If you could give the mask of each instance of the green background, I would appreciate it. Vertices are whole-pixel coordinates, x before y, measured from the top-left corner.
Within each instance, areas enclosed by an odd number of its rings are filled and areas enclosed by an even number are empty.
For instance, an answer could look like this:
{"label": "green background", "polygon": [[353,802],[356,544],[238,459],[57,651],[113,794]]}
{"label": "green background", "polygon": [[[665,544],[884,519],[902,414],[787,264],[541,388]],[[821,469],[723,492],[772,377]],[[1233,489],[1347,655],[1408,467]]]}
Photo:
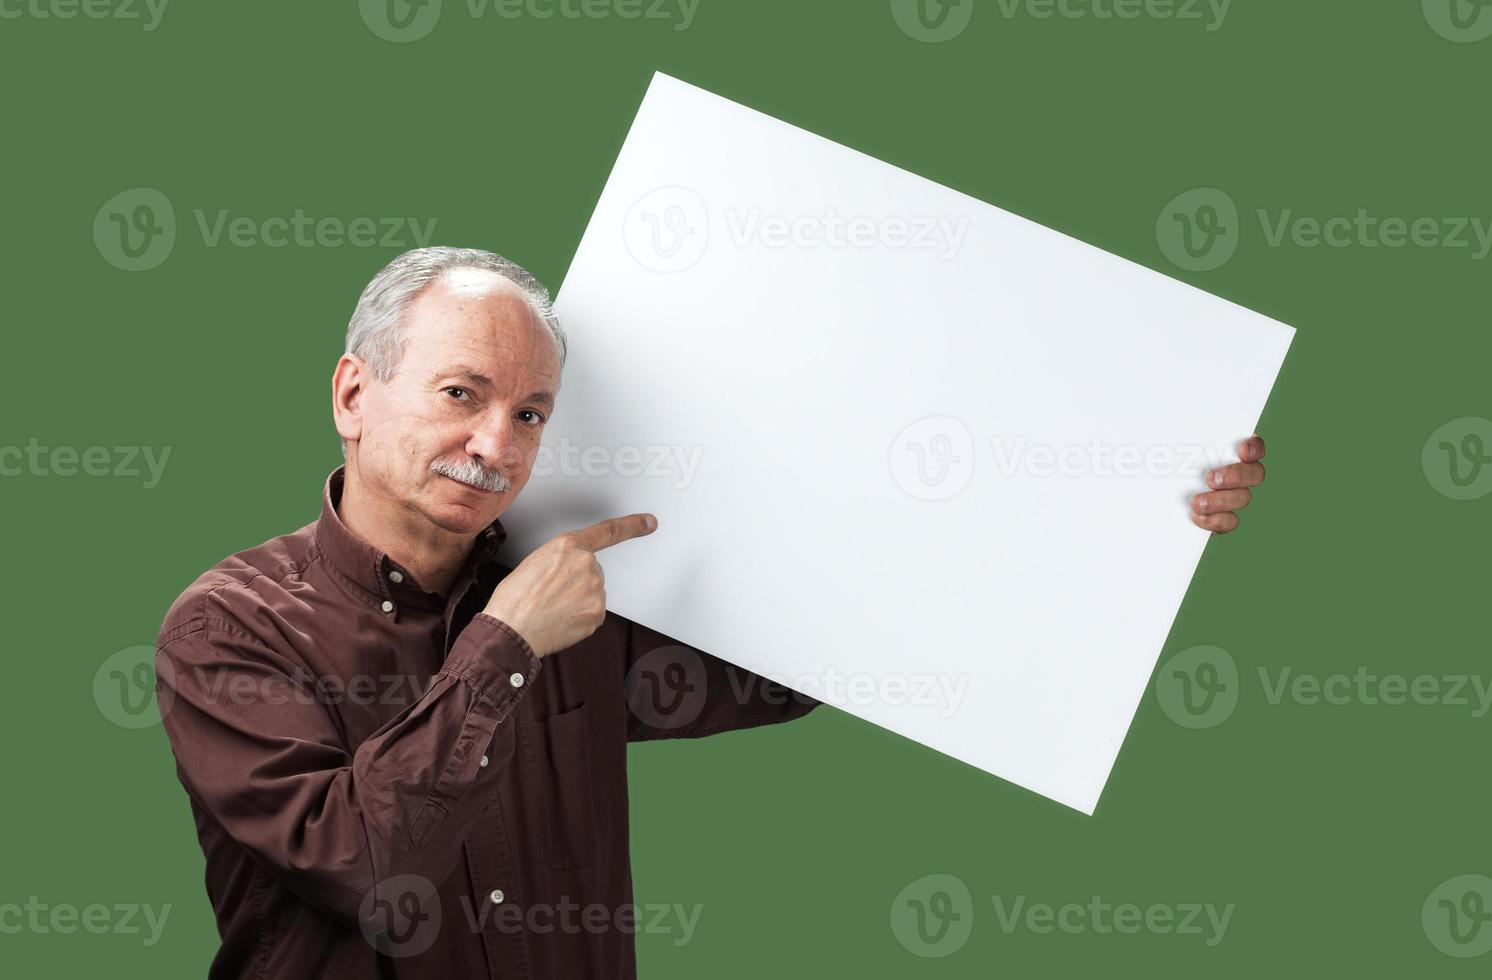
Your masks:
{"label": "green background", "polygon": [[[956,39],[922,44],[899,29],[886,2],[702,0],[688,29],[654,20],[473,17],[451,0],[428,38],[399,44],[374,36],[354,3],[177,4],[152,32],[129,20],[0,19],[6,135],[3,248],[5,341],[0,444],[173,446],[163,481],[26,475],[0,479],[5,548],[3,608],[11,625],[3,728],[8,780],[0,902],[172,904],[160,943],[119,935],[0,934],[0,973],[201,977],[217,944],[192,822],[160,726],[128,731],[106,720],[91,694],[95,670],[115,650],[152,642],[167,605],[199,572],[226,555],[314,519],[323,477],[340,459],[328,411],[329,376],[360,286],[400,248],[204,246],[191,214],[436,217],[435,243],[490,247],[558,288],[652,72],[659,69],[1290,323],[1299,333],[1261,424],[1271,476],[1235,534],[1211,541],[1161,658],[1203,643],[1227,649],[1241,672],[1239,707],[1222,725],[1193,731],[1172,722],[1152,694],[1142,703],[1096,816],[1088,818],[831,709],[781,728],[631,750],[636,900],[704,906],[693,941],[638,937],[643,976],[1071,976],[1090,971],[1169,977],[1245,977],[1329,967],[1345,975],[1483,977],[1492,959],[1444,956],[1421,927],[1420,906],[1443,880],[1491,870],[1486,718],[1471,706],[1268,703],[1256,671],[1490,675],[1485,552],[1489,499],[1455,501],[1435,490],[1419,463],[1427,438],[1448,419],[1488,415],[1490,267],[1466,249],[1268,246],[1254,211],[1492,218],[1486,110],[1492,40],[1456,44],[1432,30],[1418,0],[1368,3],[1236,0],[1219,30],[1197,21],[1008,17],[990,0]],[[1225,937],[1003,932],[992,900],[1237,905]],[[1216,271],[1185,273],[1166,261],[1155,228],[1166,202],[1195,187],[1224,188],[1242,213],[1237,255]],[[157,188],[175,204],[178,238],[169,259],[147,272],[123,272],[102,259],[89,230],[103,202],[133,187]],[[892,902],[908,883],[933,872],[957,875],[973,896],[970,940],[945,958],[914,957],[891,930]]]}

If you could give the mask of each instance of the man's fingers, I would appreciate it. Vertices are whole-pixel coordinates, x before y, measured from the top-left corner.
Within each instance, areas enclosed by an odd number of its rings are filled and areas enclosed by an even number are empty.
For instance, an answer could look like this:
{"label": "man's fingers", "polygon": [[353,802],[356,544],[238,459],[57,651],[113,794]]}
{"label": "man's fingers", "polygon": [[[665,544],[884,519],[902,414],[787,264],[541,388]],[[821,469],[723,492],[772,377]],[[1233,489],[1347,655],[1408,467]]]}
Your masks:
{"label": "man's fingers", "polygon": [[1254,462],[1242,462],[1213,469],[1207,473],[1206,482],[1209,487],[1215,490],[1249,487],[1260,485],[1265,480],[1265,469],[1262,463]]}
{"label": "man's fingers", "polygon": [[1244,462],[1256,462],[1265,456],[1265,445],[1262,439],[1256,434],[1241,443],[1238,448],[1240,460]]}
{"label": "man's fingers", "polygon": [[1216,533],[1227,533],[1237,528],[1239,521],[1238,516],[1232,512],[1225,511],[1211,514],[1192,514],[1192,520],[1197,526]]}
{"label": "man's fingers", "polygon": [[1237,511],[1247,506],[1251,500],[1251,491],[1245,488],[1200,493],[1194,496],[1191,502],[1193,513],[1200,515]]}
{"label": "man's fingers", "polygon": [[657,526],[656,519],[653,515],[645,513],[635,514],[607,519],[583,529],[571,533],[571,537],[585,550],[595,552],[618,543],[651,533]]}

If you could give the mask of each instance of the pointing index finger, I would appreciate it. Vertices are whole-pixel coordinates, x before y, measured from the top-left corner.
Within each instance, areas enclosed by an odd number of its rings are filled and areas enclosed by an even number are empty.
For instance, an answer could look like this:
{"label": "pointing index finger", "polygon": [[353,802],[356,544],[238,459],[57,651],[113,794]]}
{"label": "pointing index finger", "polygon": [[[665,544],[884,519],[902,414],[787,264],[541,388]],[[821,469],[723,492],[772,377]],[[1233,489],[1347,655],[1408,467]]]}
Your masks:
{"label": "pointing index finger", "polygon": [[577,531],[572,534],[583,549],[595,552],[627,540],[650,534],[657,526],[656,518],[651,514],[637,513],[620,517],[609,518]]}

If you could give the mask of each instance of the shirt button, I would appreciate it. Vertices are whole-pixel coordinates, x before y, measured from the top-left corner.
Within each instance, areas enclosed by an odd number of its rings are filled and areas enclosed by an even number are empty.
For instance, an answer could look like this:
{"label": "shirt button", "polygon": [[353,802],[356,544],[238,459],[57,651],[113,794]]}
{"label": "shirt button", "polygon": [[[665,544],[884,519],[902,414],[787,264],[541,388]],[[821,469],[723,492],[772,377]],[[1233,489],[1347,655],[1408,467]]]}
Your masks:
{"label": "shirt button", "polygon": [[516,673],[511,674],[509,680],[512,687],[517,688],[522,686],[524,682],[524,676],[520,673]]}
{"label": "shirt button", "polygon": [[394,609],[394,604],[390,601],[386,600],[381,603],[381,608],[383,612],[388,613],[392,612]]}
{"label": "shirt button", "polygon": [[489,760],[488,756],[484,754],[481,758],[480,763],[480,767],[487,767],[489,764]]}
{"label": "shirt button", "polygon": [[388,576],[389,580],[395,584],[399,584],[402,583],[404,578],[401,572],[397,570],[390,571]]}
{"label": "shirt button", "polygon": [[505,897],[503,891],[499,889],[495,889],[489,893],[489,900],[494,904],[499,904],[503,902]]}

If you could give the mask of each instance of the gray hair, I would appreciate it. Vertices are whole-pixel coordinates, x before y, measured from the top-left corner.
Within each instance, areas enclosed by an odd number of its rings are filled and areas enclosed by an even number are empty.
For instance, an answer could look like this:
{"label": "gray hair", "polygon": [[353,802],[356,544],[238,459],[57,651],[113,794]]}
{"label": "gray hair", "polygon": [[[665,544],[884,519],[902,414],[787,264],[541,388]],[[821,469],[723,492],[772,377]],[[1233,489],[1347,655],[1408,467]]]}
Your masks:
{"label": "gray hair", "polygon": [[562,369],[567,351],[566,336],[552,307],[548,290],[529,272],[517,264],[493,252],[478,249],[445,247],[426,247],[408,251],[396,257],[375,275],[362,292],[347,328],[346,352],[363,358],[379,381],[388,382],[395,373],[405,350],[404,323],[408,308],[424,289],[447,271],[468,268],[488,270],[516,285],[535,313],[548,327],[557,344]]}

